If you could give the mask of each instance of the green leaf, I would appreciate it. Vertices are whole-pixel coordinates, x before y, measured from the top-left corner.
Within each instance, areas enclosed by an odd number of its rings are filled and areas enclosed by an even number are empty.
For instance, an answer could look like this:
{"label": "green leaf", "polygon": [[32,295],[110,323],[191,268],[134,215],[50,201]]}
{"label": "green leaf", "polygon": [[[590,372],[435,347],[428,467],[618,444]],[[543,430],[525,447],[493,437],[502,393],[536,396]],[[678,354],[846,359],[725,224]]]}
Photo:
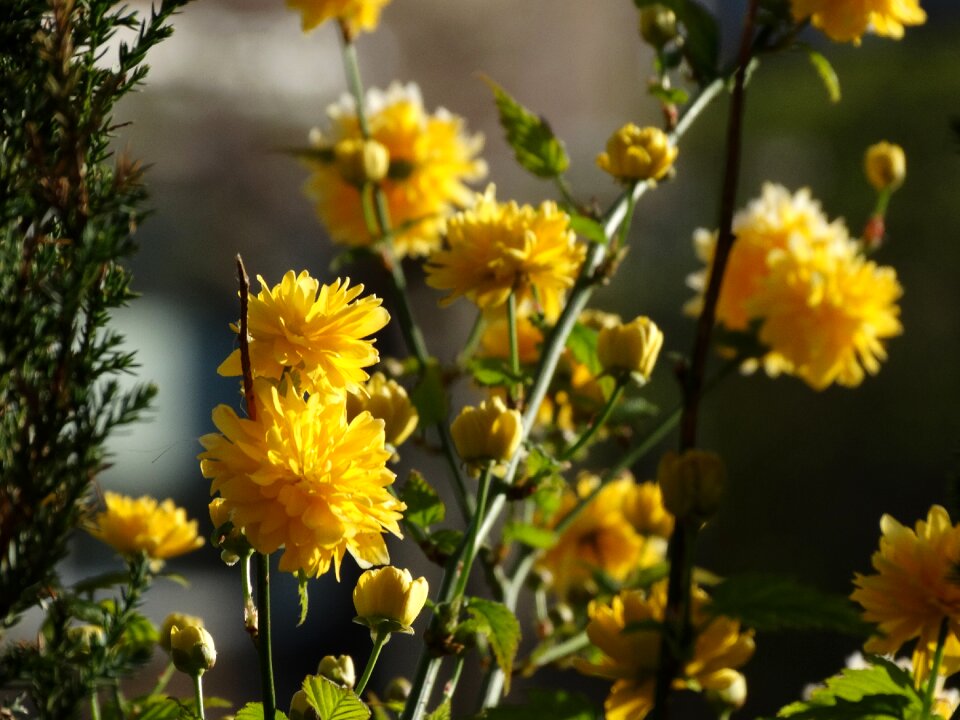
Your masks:
{"label": "green leaf", "polygon": [[652,85],[649,89],[649,94],[667,104],[682,105],[686,103],[689,99],[689,95],[687,91],[681,88],[676,87],[668,88],[661,85]]}
{"label": "green leaf", "polygon": [[753,628],[767,631],[786,630],[827,630],[865,639],[872,633],[872,626],[861,618],[854,605],[845,597],[827,594],[799,583],[789,578],[751,574],[727,578],[713,589],[708,611],[715,615],[723,615],[734,618]]}
{"label": "green leaf", "polygon": [[659,407],[641,397],[629,397],[621,400],[614,409],[611,414],[609,422],[612,424],[632,424],[642,418],[647,418],[656,416],[659,412]]}
{"label": "green leaf", "polygon": [[508,522],[503,531],[503,539],[508,542],[516,541],[533,548],[542,549],[549,549],[555,545],[558,538],[554,531],[528,523],[520,522]]}
{"label": "green leaf", "polygon": [[451,720],[451,701],[447,699],[431,713],[427,716],[425,720]]}
{"label": "green leaf", "polygon": [[598,331],[576,322],[566,342],[566,347],[570,350],[576,360],[587,366],[592,374],[598,374],[602,371],[597,354]]}
{"label": "green leaf", "polygon": [[522,106],[498,84],[487,76],[482,78],[493,92],[501,124],[505,131],[507,141],[514,151],[517,161],[524,169],[541,178],[552,178],[561,175],[569,167],[569,158],[561,141],[556,138],[548,123]]}
{"label": "green leaf", "polygon": [[599,720],[602,716],[593,705],[592,701],[581,695],[560,690],[550,691],[533,689],[528,692],[528,700],[522,704],[502,704],[497,707],[488,709],[478,717],[484,720],[527,720],[545,718],[552,720]]}
{"label": "green leaf", "polygon": [[439,365],[434,360],[428,364],[420,381],[411,393],[411,399],[418,412],[421,426],[423,427],[445,421],[447,414],[447,406],[445,389],[443,384]]}
{"label": "green leaf", "polygon": [[648,6],[659,4],[672,9],[685,30],[685,40],[682,51],[696,77],[699,84],[704,85],[717,76],[717,67],[719,55],[719,34],[716,19],[713,15],[695,0],[634,0],[635,5],[641,9]]}
{"label": "green leaf", "polygon": [[523,380],[522,376],[515,375],[503,360],[495,358],[479,358],[471,360],[467,365],[475,381],[482,386],[510,386]]}
{"label": "green leaf", "polygon": [[592,242],[600,244],[606,244],[608,240],[602,224],[594,219],[578,213],[569,209],[567,211],[570,216],[570,228],[578,235]]}
{"label": "green leaf", "polygon": [[478,623],[478,631],[487,637],[497,662],[504,674],[504,692],[509,694],[509,689],[513,663],[519,644],[521,633],[519,622],[514,613],[501,603],[479,598],[470,598],[467,610]]}
{"label": "green leaf", "polygon": [[463,538],[463,533],[456,530],[443,528],[431,533],[429,540],[429,547],[425,549],[429,558],[442,566],[454,554],[461,543]]}
{"label": "green leaf", "polygon": [[138,720],[179,720],[183,707],[176,701],[169,698],[164,698],[156,702],[149,701],[149,704],[136,716]]}
{"label": "green leaf", "polygon": [[831,102],[836,103],[840,101],[841,97],[841,89],[838,75],[828,59],[819,52],[807,46],[802,47],[807,53],[808,57],[818,74],[827,92]]}
{"label": "green leaf", "polygon": [[914,688],[911,676],[892,662],[885,659],[871,656],[869,660],[874,664],[864,669],[844,669],[839,674],[827,679],[824,686],[814,690],[809,700],[788,705],[778,713],[778,717],[789,717],[798,720],[867,720],[873,718],[900,718],[916,716],[922,706],[922,700]]}
{"label": "green leaf", "polygon": [[342,687],[322,676],[306,676],[302,688],[306,696],[308,704],[318,713],[320,720],[366,720],[371,714],[370,710],[351,689]]}
{"label": "green leaf", "polygon": [[[264,713],[262,703],[248,703],[234,716],[234,720],[264,720]],[[275,716],[276,720],[288,720],[287,716],[280,710],[276,710]]]}
{"label": "green leaf", "polygon": [[648,589],[656,582],[665,578],[669,575],[669,562],[663,561],[642,570],[632,579],[630,586]]}
{"label": "green leaf", "polygon": [[303,625],[307,616],[308,608],[308,582],[309,578],[306,573],[301,570],[297,573],[298,585],[298,595],[300,612],[297,627]]}
{"label": "green leaf", "polygon": [[445,517],[445,506],[438,493],[425,479],[419,471],[411,470],[408,479],[400,493],[400,499],[406,504],[407,508],[404,514],[404,520],[426,530],[432,524],[442,522]]}

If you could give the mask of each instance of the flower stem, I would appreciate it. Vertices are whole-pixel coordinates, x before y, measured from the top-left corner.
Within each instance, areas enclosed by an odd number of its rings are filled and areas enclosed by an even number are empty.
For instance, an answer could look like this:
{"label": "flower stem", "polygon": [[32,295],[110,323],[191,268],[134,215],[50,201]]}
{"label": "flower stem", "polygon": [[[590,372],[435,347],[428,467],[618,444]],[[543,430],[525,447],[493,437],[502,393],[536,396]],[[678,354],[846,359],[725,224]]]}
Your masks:
{"label": "flower stem", "polygon": [[483,521],[493,477],[493,469],[494,463],[490,462],[486,467],[480,480],[476,509],[471,523],[463,542],[465,550],[462,554],[461,567],[451,600],[455,600],[464,596],[473,562],[475,558],[481,541],[478,536],[480,527]]}
{"label": "flower stem", "polygon": [[560,458],[561,461],[566,461],[575,456],[577,452],[587,444],[606,423],[623,394],[626,388],[626,379],[619,378],[615,387],[605,405],[595,420],[583,433],[574,444],[564,451]]}
{"label": "flower stem", "polygon": [[443,701],[447,702],[451,701],[454,694],[460,678],[464,664],[465,659],[463,654],[457,656],[452,674],[449,680],[445,683],[443,691]]}
{"label": "flower stem", "polygon": [[939,679],[939,672],[943,659],[946,641],[949,630],[949,620],[945,617],[941,622],[937,642],[930,673],[924,693],[923,700],[923,708],[922,717],[928,717],[933,704]]}
{"label": "flower stem", "polygon": [[197,713],[200,720],[205,720],[205,714],[203,698],[202,681],[202,673],[195,673],[193,676],[193,681],[194,691],[197,708]]}
{"label": "flower stem", "polygon": [[98,695],[98,691],[94,688],[91,692],[90,697],[91,719],[94,720],[101,720],[101,714]]}
{"label": "flower stem", "polygon": [[248,310],[250,281],[241,256],[237,254],[236,259],[239,285],[240,307],[239,338],[243,386],[248,419],[255,421],[257,416],[250,356],[249,349]]}
{"label": "flower stem", "polygon": [[630,230],[637,201],[634,195],[634,186],[631,186],[626,194],[627,202],[624,219],[620,226],[616,245],[615,249],[618,250],[626,245]]}
{"label": "flower stem", "polygon": [[[508,296],[507,303],[507,311],[509,338],[509,350],[511,372],[515,378],[520,376],[520,366],[518,342],[517,312],[516,294],[512,289]],[[519,400],[522,389],[522,384],[518,381],[511,386],[510,394],[513,400]]]}
{"label": "flower stem", "polygon": [[360,679],[355,688],[355,692],[358,697],[361,696],[369,680],[383,647],[390,638],[390,632],[383,630],[378,630],[375,637],[372,649],[365,668]]}
{"label": "flower stem", "polygon": [[273,666],[272,659],[270,592],[270,566],[269,555],[257,552],[257,597],[259,609],[259,631],[257,644],[259,653],[262,695],[262,701],[265,719],[273,720],[276,714],[276,705]]}

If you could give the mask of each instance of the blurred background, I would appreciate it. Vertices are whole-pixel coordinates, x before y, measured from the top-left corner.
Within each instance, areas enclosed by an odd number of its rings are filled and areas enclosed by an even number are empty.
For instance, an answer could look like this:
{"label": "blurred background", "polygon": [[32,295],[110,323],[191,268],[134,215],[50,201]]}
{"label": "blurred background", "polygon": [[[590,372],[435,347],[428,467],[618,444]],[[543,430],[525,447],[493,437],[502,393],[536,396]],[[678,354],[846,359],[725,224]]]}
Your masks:
{"label": "blurred background", "polygon": [[[842,216],[857,234],[870,213],[874,195],[862,175],[862,151],[882,138],[902,144],[908,155],[908,181],[893,199],[880,263],[894,265],[906,291],[901,303],[905,335],[892,341],[883,371],[856,390],[835,388],[816,394],[797,380],[734,376],[706,400],[702,415],[701,444],[724,455],[732,484],[724,511],[703,534],[700,564],[720,574],[749,570],[786,572],[823,589],[848,594],[853,571],[867,571],[885,511],[911,526],[935,502],[941,502],[960,447],[960,282],[960,149],[948,123],[960,114],[960,9],[953,0],[923,1],[930,19],[899,42],[867,37],[860,48],[831,44],[815,32],[805,38],[835,63],[844,98],[833,106],[804,53],[770,58],[756,72],[748,96],[740,206],[759,194],[763,181],[811,187],[830,217]],[[152,55],[148,85],[120,106],[121,144],[152,166],[147,176],[154,211],[137,234],[142,248],[131,264],[140,298],[117,318],[142,365],[139,380],[157,382],[161,394],[149,418],[113,443],[114,467],[102,476],[103,488],[175,498],[210,531],[206,510],[209,485],[199,474],[197,436],[214,430],[209,413],[218,402],[238,404],[237,384],[214,372],[235,342],[228,325],[237,315],[234,256],[241,252],[251,273],[274,283],[291,267],[331,281],[330,261],[335,253],[301,191],[307,170],[280,149],[305,146],[310,127],[325,125],[325,108],[346,90],[336,34],[330,25],[306,36],[280,0],[205,0],[190,5],[175,21],[176,34]],[[630,0],[398,0],[386,8],[379,33],[360,37],[359,54],[367,87],[416,80],[429,110],[442,106],[466,118],[469,130],[486,135],[485,156],[500,197],[532,202],[553,197],[553,188],[519,171],[501,136],[493,101],[477,73],[488,73],[531,109],[546,116],[572,155],[570,179],[577,195],[608,205],[618,191],[593,163],[610,133],[626,121],[659,124],[659,107],[644,92],[653,57],[636,33],[636,10]],[[646,196],[638,207],[630,254],[617,282],[595,294],[594,306],[630,317],[647,313],[665,330],[667,351],[689,352],[694,323],[681,315],[687,274],[699,268],[690,239],[696,227],[716,227],[726,102],[721,99],[705,114],[682,144],[675,179]],[[255,652],[242,627],[238,570],[223,567],[210,547],[170,564],[191,579],[190,590],[160,581],[146,609],[157,623],[172,609],[204,616],[217,641],[221,662],[207,677],[208,691],[241,703],[256,699]],[[304,628],[296,629],[296,587],[291,577],[275,575],[275,621],[280,707],[324,654],[352,653],[360,670],[370,647],[366,630],[353,624],[350,595],[358,570],[347,560],[340,584],[330,575],[310,583],[311,611]],[[769,713],[797,697],[804,685],[837,670],[856,643],[839,637],[785,634],[759,637],[757,653],[746,669],[752,697],[743,717]],[[426,327],[431,351],[450,360],[473,320],[461,302]],[[402,636],[388,645],[371,687],[382,689],[390,676],[412,673],[421,644]],[[89,539],[80,537],[67,574],[77,577],[112,559]],[[727,57],[736,43],[744,2],[715,0],[708,5],[722,17]],[[439,574],[412,544],[391,543],[394,562],[436,582]],[[654,401],[669,408],[678,396],[666,362],[650,389]],[[572,671],[533,679],[532,684],[577,683],[601,699],[607,685],[574,677]],[[434,315],[438,294],[414,281],[414,304],[421,318]],[[416,465],[436,483],[443,472],[407,451],[397,477]],[[385,331],[377,342],[383,356],[405,353],[396,331]],[[374,267],[352,272],[382,297],[387,286]],[[633,469],[640,480],[653,475],[655,458]]]}

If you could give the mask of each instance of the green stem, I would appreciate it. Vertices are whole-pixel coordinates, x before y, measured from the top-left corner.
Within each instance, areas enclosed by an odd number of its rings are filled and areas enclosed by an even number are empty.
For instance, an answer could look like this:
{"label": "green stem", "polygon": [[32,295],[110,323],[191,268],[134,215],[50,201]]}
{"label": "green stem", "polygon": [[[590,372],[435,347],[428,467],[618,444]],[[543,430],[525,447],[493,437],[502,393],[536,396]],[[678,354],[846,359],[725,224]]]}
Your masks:
{"label": "green stem", "polygon": [[[205,715],[202,684],[202,673],[195,673],[193,676],[193,682],[196,705],[197,705],[197,712],[200,720],[205,720]],[[268,717],[266,714],[264,717]]]}
{"label": "green stem", "polygon": [[272,720],[276,714],[276,704],[272,654],[271,626],[270,589],[270,566],[269,555],[262,553],[257,553],[257,593],[259,621],[258,647],[260,666],[262,697],[265,718]]}
{"label": "green stem", "polygon": [[469,335],[465,343],[463,348],[457,357],[457,365],[461,367],[465,366],[472,357],[483,335],[486,323],[483,312],[478,311]]}
{"label": "green stem", "polygon": [[[520,373],[520,366],[518,336],[517,321],[517,314],[516,293],[511,289],[507,302],[507,314],[508,326],[510,363],[511,371],[514,377],[519,377]],[[519,400],[522,385],[519,381],[512,385],[510,393],[511,397],[515,400]]]}
{"label": "green stem", "polygon": [[923,710],[922,717],[927,717],[933,705],[937,686],[939,678],[939,672],[942,662],[949,629],[949,623],[946,617],[941,622],[936,647],[928,681],[925,690],[923,698]]}
{"label": "green stem", "polygon": [[460,678],[464,664],[465,658],[461,653],[456,659],[453,671],[449,680],[445,683],[443,691],[443,701],[447,702],[451,701],[454,694]]}
{"label": "green stem", "polygon": [[101,714],[99,702],[98,693],[96,689],[91,691],[90,697],[91,715],[92,720],[101,720]]}
{"label": "green stem", "polygon": [[154,687],[151,691],[150,695],[159,695],[163,693],[177,669],[171,660],[167,665],[167,666],[159,677]]}
{"label": "green stem", "polygon": [[375,637],[372,650],[362,675],[355,688],[355,692],[358,697],[361,696],[371,676],[380,654],[383,647],[390,638],[390,633],[385,630],[378,630]]}
{"label": "green stem", "polygon": [[251,553],[247,552],[240,560],[241,579],[244,621],[244,626],[246,630],[252,637],[256,637],[259,627],[257,607],[253,597],[253,590],[251,578]]}
{"label": "green stem", "polygon": [[580,651],[590,646],[590,641],[585,630],[561,642],[551,646],[540,652],[534,652],[523,665],[528,668],[538,668],[567,657]]}
{"label": "green stem", "polygon": [[617,250],[625,246],[627,242],[637,201],[634,196],[634,188],[632,185],[627,193],[627,204],[624,219],[620,226],[616,247]]}
{"label": "green stem", "polygon": [[561,461],[566,461],[574,457],[579,450],[589,443],[599,430],[605,425],[623,394],[626,388],[626,381],[622,379],[618,379],[617,384],[599,415],[595,420],[583,433],[574,444],[564,451],[560,458]]}
{"label": "green stem", "polygon": [[456,600],[463,597],[465,593],[473,563],[480,545],[479,529],[483,521],[493,477],[494,462],[489,462],[485,469],[479,483],[478,498],[474,516],[463,542],[465,550],[462,554],[461,567],[458,578],[455,584],[451,600]]}

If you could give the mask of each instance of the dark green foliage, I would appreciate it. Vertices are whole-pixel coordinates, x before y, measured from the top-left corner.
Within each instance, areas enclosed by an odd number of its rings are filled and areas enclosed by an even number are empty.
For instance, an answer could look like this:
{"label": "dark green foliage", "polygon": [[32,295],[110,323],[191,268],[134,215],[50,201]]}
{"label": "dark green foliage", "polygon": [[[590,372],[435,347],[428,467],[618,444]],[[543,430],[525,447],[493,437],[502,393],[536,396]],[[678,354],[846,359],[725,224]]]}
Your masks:
{"label": "dark green foliage", "polygon": [[[77,608],[59,586],[54,567],[64,555],[70,533],[84,517],[96,476],[106,466],[105,441],[114,428],[134,421],[156,392],[149,386],[123,391],[116,377],[134,367],[134,356],[122,349],[122,337],[109,327],[110,313],[130,300],[129,276],[119,263],[134,251],[133,234],[142,216],[145,197],[139,164],[125,157],[113,157],[111,142],[116,125],[112,115],[116,101],[144,80],[146,51],[170,34],[169,17],[188,0],[166,0],[146,18],[111,0],[6,0],[0,33],[0,251],[0,529],[0,624],[10,627],[25,610],[43,601],[49,609],[44,640],[48,652],[74,653],[66,629]],[[133,659],[92,661],[66,675],[66,664],[42,666],[39,650],[20,647],[6,654],[5,678],[32,666],[35,681],[59,689],[39,711],[47,717],[70,717],[76,712],[66,699],[82,692],[93,669],[121,673]],[[120,43],[115,57],[107,55],[106,44],[120,31],[131,39]],[[127,628],[125,614],[114,622]]]}

